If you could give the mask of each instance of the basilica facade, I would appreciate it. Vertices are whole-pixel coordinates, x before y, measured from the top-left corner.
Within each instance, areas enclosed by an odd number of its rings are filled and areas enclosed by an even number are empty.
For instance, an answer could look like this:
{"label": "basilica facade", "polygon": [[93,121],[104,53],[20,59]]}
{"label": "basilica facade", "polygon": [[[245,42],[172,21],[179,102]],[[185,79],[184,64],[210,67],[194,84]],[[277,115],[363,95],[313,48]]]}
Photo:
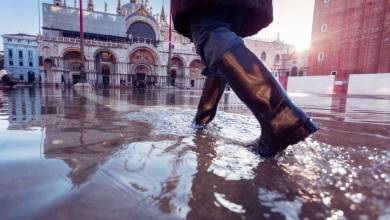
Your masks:
{"label": "basilica facade", "polygon": [[[169,30],[168,17],[163,6],[159,14],[154,14],[153,10],[148,4],[148,0],[131,0],[124,4],[118,0],[115,14],[107,12],[107,5],[104,12],[94,10],[94,0],[89,0],[86,8],[83,12],[84,22],[85,48],[84,46],[85,62],[84,64],[88,83],[97,86],[118,86],[122,85],[137,86],[173,87],[178,88],[202,88],[206,78],[200,74],[204,67],[193,45],[190,40],[173,31],[172,40],[172,51],[170,59],[170,66],[168,70],[169,56]],[[77,83],[80,79],[80,70],[82,66],[80,55],[79,11],[76,0],[73,6],[68,6],[64,0],[54,0],[51,4],[43,3],[42,8],[43,22],[42,33],[37,36],[38,44],[40,72],[42,83],[47,84],[60,84],[71,85]],[[246,45],[259,56],[276,75],[281,74],[282,66],[281,55],[290,52],[292,47],[279,41],[257,41],[246,39]]]}

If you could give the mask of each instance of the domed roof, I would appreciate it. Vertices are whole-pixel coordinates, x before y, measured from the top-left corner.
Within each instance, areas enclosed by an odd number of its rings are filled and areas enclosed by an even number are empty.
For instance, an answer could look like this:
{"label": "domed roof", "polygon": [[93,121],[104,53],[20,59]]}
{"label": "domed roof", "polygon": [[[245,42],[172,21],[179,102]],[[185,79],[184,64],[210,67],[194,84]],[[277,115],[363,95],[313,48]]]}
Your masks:
{"label": "domed roof", "polygon": [[133,3],[135,2],[132,2],[124,4],[121,8],[125,15],[128,15],[134,12],[140,8],[141,6],[141,4]]}

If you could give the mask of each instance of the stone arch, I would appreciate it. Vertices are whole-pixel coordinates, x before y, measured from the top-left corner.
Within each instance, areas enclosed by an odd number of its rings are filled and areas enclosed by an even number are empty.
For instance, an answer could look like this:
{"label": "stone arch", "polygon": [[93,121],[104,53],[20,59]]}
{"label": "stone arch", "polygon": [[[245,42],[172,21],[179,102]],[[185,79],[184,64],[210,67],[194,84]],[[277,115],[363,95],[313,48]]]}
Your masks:
{"label": "stone arch", "polygon": [[126,18],[126,28],[127,32],[128,32],[131,25],[138,22],[143,22],[151,27],[156,35],[156,40],[159,41],[163,38],[162,37],[160,29],[157,23],[152,19],[145,16],[135,16],[131,15]]}
{"label": "stone arch", "polygon": [[191,62],[189,66],[190,71],[189,75],[190,79],[195,79],[199,77],[201,72],[204,68],[204,66],[200,59],[196,59],[192,61]]}
{"label": "stone arch", "polygon": [[113,74],[117,73],[116,67],[117,59],[113,52],[107,49],[100,49],[95,52],[94,59],[95,71],[96,69],[97,84],[102,85],[105,87],[107,87],[110,85],[111,81],[115,81],[114,77],[113,79]]}
{"label": "stone arch", "polygon": [[100,49],[95,52],[94,57],[95,70],[99,73],[103,73],[103,67],[108,67],[109,73],[113,73],[116,72],[116,68],[117,58],[113,52],[109,50],[105,49]]}
{"label": "stone arch", "polygon": [[129,55],[128,59],[130,64],[134,64],[145,63],[154,66],[158,65],[159,61],[159,59],[157,53],[153,50],[147,47],[137,47],[130,52]]}
{"label": "stone arch", "polygon": [[[81,72],[80,71],[82,67],[82,62],[80,58],[81,56],[80,51],[77,49],[69,49],[65,51],[64,52],[62,56],[64,70],[68,71],[79,72]],[[85,60],[85,57],[84,58]]]}
{"label": "stone arch", "polygon": [[196,59],[195,59],[190,63],[189,68],[189,87],[192,88],[202,88],[204,84],[205,78],[206,77],[202,77],[201,74],[202,71],[205,67],[201,61],[202,60]]}
{"label": "stone arch", "polygon": [[173,72],[172,71],[175,71],[176,73],[176,77],[184,77],[185,71],[185,67],[184,63],[185,63],[183,59],[179,56],[174,56],[171,58],[171,76]]}
{"label": "stone arch", "polygon": [[172,57],[170,62],[171,62],[169,78],[169,83],[171,86],[178,87],[184,87],[185,85],[185,63],[183,59],[179,56],[176,55]]}
{"label": "stone arch", "polygon": [[129,54],[128,60],[130,65],[131,75],[128,80],[132,82],[134,86],[141,87],[145,87],[148,83],[156,81],[156,76],[154,75],[155,69],[159,62],[158,54],[153,50],[147,47],[137,47],[132,50]]}
{"label": "stone arch", "polygon": [[127,32],[128,39],[137,39],[141,41],[139,42],[146,42],[147,40],[151,40],[152,42],[156,42],[157,40],[157,34],[156,32],[151,25],[143,21],[136,21],[129,25]]}
{"label": "stone arch", "polygon": [[54,79],[53,70],[52,70],[54,66],[54,62],[53,60],[48,58],[49,59],[44,59],[43,63],[44,73],[44,78],[46,81],[46,83],[50,83],[50,84],[54,83]]}

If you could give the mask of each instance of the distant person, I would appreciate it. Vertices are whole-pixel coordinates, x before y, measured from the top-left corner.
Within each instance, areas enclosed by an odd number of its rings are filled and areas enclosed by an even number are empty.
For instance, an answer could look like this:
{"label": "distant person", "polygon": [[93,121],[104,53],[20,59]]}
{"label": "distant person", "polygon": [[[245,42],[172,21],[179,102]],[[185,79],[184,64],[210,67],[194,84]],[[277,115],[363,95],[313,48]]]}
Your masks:
{"label": "distant person", "polygon": [[17,84],[17,82],[9,77],[8,73],[4,70],[0,70],[0,86],[8,87],[12,87]]}
{"label": "distant person", "polygon": [[178,32],[192,40],[196,47],[197,51],[206,67],[202,74],[207,76],[202,95],[194,121],[195,127],[203,127],[212,121],[215,116],[218,104],[227,83],[238,96],[252,112],[261,125],[262,133],[257,145],[260,155],[267,157],[272,157],[289,146],[303,140],[318,129],[309,117],[290,100],[286,93],[269,70],[244,44],[242,37],[254,35],[273,21],[273,11],[272,0],[200,0],[196,1],[190,0],[172,0],[174,26]]}

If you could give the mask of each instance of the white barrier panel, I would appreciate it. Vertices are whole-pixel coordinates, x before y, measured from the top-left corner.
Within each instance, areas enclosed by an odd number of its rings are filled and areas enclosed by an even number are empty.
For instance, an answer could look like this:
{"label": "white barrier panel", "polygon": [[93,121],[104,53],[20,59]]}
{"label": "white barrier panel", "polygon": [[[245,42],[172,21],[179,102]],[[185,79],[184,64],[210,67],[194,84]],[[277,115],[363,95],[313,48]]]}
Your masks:
{"label": "white barrier panel", "polygon": [[326,75],[328,76],[311,76],[293,77],[289,77],[288,80],[287,87],[287,91],[293,93],[302,93],[323,94],[333,94],[333,91],[335,76],[330,76]]}
{"label": "white barrier panel", "polygon": [[348,94],[351,95],[390,95],[390,73],[383,73],[381,74],[351,74],[349,77]]}

